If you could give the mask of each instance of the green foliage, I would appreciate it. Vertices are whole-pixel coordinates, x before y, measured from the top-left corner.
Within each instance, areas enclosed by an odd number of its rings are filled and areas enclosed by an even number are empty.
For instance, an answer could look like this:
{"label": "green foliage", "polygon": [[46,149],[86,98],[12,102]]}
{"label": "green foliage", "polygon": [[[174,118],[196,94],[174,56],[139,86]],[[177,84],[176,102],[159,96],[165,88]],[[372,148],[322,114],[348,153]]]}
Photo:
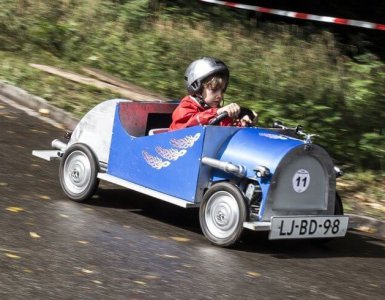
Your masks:
{"label": "green foliage", "polygon": [[[383,170],[385,157],[384,133],[385,105],[385,65],[370,53],[352,60],[341,54],[334,37],[330,32],[316,33],[308,28],[273,25],[256,26],[255,21],[244,11],[218,6],[203,5],[197,1],[139,0],[63,0],[59,1],[3,0],[0,9],[0,50],[15,50],[29,54],[34,51],[47,51],[62,59],[51,61],[76,68],[83,65],[88,65],[102,69],[129,81],[163,94],[173,99],[181,98],[185,93],[183,82],[183,74],[187,65],[196,58],[209,55],[221,58],[229,65],[231,72],[230,84],[226,96],[226,102],[235,101],[258,111],[261,126],[270,126],[275,119],[283,120],[287,125],[303,124],[305,130],[321,135],[315,141],[325,146],[337,160],[348,163],[352,168],[366,168]],[[59,105],[79,114],[88,110],[99,96],[88,99],[81,97],[81,103],[70,99],[68,105],[62,101]],[[53,101],[64,93],[63,89],[51,90],[43,83],[41,92],[35,84],[33,91]],[[0,72],[0,77],[23,84],[29,75]],[[44,58],[37,58],[36,63],[47,63]],[[75,100],[81,94],[76,91],[72,94]],[[85,94],[97,93],[86,89]],[[77,88],[65,86],[71,90]]]}
{"label": "green foliage", "polygon": [[375,58],[370,55],[361,56],[358,63],[348,62],[349,69],[347,81],[347,88],[345,100],[346,102],[346,108],[345,113],[349,119],[349,123],[355,128],[354,138],[356,146],[360,151],[360,155],[357,157],[357,163],[363,162],[362,160],[366,161],[364,166],[373,169],[382,169],[385,162],[385,100],[385,65]]}
{"label": "green foliage", "polygon": [[152,15],[149,9],[150,5],[149,0],[137,0],[135,1],[127,1],[121,8],[119,14],[119,21],[124,23],[126,30],[138,30],[145,23],[148,18]]}

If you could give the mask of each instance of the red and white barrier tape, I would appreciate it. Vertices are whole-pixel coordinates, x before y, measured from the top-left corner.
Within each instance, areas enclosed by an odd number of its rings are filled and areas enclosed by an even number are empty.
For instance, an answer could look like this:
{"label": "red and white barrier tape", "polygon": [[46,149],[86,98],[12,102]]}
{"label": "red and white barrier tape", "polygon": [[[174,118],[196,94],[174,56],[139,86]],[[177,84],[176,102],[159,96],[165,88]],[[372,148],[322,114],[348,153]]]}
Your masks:
{"label": "red and white barrier tape", "polygon": [[335,24],[352,26],[365,28],[369,29],[384,30],[385,32],[385,24],[381,24],[349,19],[330,17],[326,16],[322,16],[305,13],[288,11],[275,9],[256,6],[241,4],[232,2],[212,0],[201,0],[199,1],[222,5],[249,10],[276,15],[300,19],[331,23],[335,23]]}

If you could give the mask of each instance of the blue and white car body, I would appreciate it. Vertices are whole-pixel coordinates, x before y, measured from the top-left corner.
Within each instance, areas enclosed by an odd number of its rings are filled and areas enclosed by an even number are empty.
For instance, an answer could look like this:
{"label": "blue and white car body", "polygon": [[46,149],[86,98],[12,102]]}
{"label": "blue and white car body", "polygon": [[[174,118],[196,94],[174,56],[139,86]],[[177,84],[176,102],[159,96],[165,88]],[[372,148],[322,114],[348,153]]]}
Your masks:
{"label": "blue and white car body", "polygon": [[60,179],[64,191],[72,200],[81,201],[91,198],[97,187],[99,178],[183,207],[200,207],[200,223],[205,236],[216,245],[229,246],[238,241],[244,228],[269,231],[269,239],[308,238],[331,238],[345,236],[348,226],[348,217],[343,216],[341,201],[336,193],[336,173],[332,160],[324,149],[305,140],[286,135],[284,130],[273,129],[209,126],[197,126],[184,129],[153,134],[160,127],[168,127],[171,114],[178,103],[145,103],[116,99],[101,103],[85,115],[74,130],[67,144],[54,139],[52,146],[58,150],[34,151],[34,155],[47,159],[61,158]]}

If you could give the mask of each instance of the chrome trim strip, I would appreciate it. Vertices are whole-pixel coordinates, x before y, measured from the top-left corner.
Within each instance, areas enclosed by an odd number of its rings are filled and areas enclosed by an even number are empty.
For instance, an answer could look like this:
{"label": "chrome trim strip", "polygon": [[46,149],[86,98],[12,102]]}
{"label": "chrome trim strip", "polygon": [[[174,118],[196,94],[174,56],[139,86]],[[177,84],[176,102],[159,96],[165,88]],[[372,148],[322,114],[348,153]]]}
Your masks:
{"label": "chrome trim strip", "polygon": [[60,154],[60,150],[33,150],[32,153],[32,155],[48,161],[51,161],[55,159],[60,159],[59,152]]}
{"label": "chrome trim strip", "polygon": [[257,222],[245,222],[243,223],[243,227],[251,230],[258,231],[269,231],[271,227],[271,222],[261,222],[255,221]]}
{"label": "chrome trim strip", "polygon": [[145,194],[150,196],[170,203],[176,205],[186,208],[194,207],[198,207],[200,205],[197,203],[192,203],[182,199],[165,194],[142,186],[125,180],[119,178],[106,173],[98,173],[97,177],[100,179],[119,185],[138,192]]}

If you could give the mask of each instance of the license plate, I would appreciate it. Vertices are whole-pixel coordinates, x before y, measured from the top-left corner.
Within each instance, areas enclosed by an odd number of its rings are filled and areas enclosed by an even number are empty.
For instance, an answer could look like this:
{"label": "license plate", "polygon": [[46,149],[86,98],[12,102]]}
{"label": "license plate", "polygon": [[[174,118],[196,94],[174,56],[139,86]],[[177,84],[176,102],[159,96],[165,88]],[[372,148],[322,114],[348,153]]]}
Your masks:
{"label": "license plate", "polygon": [[320,238],[341,237],[345,236],[348,228],[348,222],[349,218],[346,216],[299,216],[294,217],[289,216],[285,217],[271,217],[271,228],[269,236],[269,239],[290,239],[313,238]]}

